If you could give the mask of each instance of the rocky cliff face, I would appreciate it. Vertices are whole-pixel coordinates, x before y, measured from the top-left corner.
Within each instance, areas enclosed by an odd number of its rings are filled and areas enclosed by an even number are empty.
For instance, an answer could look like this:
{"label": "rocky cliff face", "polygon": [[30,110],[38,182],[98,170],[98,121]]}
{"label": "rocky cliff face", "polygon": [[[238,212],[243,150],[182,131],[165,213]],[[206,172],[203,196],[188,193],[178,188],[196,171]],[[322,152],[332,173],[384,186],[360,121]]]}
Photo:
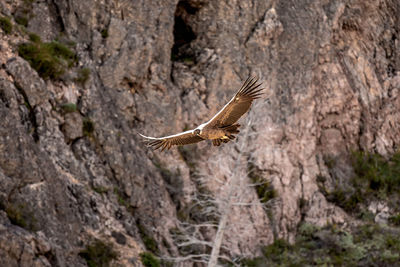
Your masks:
{"label": "rocky cliff face", "polygon": [[[187,255],[210,254],[219,221],[224,214],[228,191],[236,197],[229,208],[228,223],[223,236],[220,256],[230,262],[237,258],[259,256],[261,247],[281,238],[294,242],[299,223],[352,225],[359,223],[353,214],[331,198],[335,185],[346,183],[354,174],[350,152],[361,150],[379,154],[388,159],[397,151],[400,143],[400,41],[400,4],[396,0],[374,1],[209,1],[205,0],[169,1],[93,1],[63,0],[43,1],[7,1],[1,1],[0,83],[0,266],[79,266],[114,263],[124,266],[141,266],[154,259],[145,250],[170,261],[174,258],[186,266],[201,258]],[[174,133],[200,124],[221,108],[249,75],[257,75],[266,87],[268,97],[257,102],[247,117],[241,119],[242,131],[237,142],[217,147],[204,143],[164,152],[152,152],[144,146],[137,132],[157,136]],[[189,247],[182,245],[182,234],[193,237]],[[397,212],[383,201],[388,217]],[[7,32],[7,19],[13,29]],[[232,177],[239,177],[235,184]]]}

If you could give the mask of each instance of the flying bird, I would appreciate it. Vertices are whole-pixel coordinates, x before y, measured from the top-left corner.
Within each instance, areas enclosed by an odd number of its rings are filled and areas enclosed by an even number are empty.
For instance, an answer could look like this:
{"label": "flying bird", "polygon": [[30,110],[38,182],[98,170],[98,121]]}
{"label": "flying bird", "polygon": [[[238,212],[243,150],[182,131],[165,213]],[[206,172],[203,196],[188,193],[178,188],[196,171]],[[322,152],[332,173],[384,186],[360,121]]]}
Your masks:
{"label": "flying bird", "polygon": [[254,100],[259,98],[263,93],[264,88],[260,88],[261,83],[258,83],[258,79],[248,77],[242,86],[229,102],[213,117],[207,122],[200,125],[194,129],[186,131],[173,135],[156,138],[143,135],[139,133],[139,135],[146,139],[147,145],[155,150],[161,148],[162,150],[169,149],[173,146],[176,145],[180,146],[199,142],[205,140],[212,140],[213,146],[218,146],[222,143],[226,143],[236,138],[233,134],[238,134],[240,125],[236,123],[242,115],[248,111],[253,101]]}

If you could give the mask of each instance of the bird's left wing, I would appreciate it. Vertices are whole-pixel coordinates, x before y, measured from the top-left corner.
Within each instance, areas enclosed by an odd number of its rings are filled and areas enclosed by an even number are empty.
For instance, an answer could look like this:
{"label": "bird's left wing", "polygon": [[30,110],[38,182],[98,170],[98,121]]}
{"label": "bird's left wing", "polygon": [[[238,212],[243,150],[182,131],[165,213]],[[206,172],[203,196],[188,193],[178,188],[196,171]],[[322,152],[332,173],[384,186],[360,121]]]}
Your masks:
{"label": "bird's left wing", "polygon": [[209,124],[211,126],[224,127],[232,125],[245,113],[248,111],[252,103],[252,101],[258,98],[263,94],[262,91],[265,88],[260,88],[261,83],[257,83],[258,79],[249,77],[242,86],[232,99],[209,121],[205,124]]}
{"label": "bird's left wing", "polygon": [[189,130],[184,132],[173,135],[157,138],[153,137],[145,136],[139,133],[139,135],[147,139],[147,145],[155,150],[161,148],[163,152],[166,148],[170,149],[173,145],[183,145],[195,143],[202,141],[204,139],[193,133],[193,130]]}

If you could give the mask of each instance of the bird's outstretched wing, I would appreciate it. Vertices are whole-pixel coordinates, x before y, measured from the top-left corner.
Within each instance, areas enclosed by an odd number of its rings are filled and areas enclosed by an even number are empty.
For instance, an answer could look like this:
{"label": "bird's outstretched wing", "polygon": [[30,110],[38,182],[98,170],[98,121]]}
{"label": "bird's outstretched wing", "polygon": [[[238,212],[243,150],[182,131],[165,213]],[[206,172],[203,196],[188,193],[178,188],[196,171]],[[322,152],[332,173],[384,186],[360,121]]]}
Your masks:
{"label": "bird's outstretched wing", "polygon": [[148,146],[153,148],[155,150],[159,149],[160,148],[161,148],[163,152],[166,148],[169,149],[174,145],[183,145],[195,143],[202,141],[204,139],[193,133],[193,130],[189,130],[184,132],[173,135],[158,138],[145,136],[139,133],[139,135],[145,138]]}
{"label": "bird's outstretched wing", "polygon": [[244,114],[248,111],[252,103],[252,101],[258,98],[263,94],[262,91],[265,88],[260,88],[261,83],[257,83],[259,79],[247,77],[247,79],[239,90],[231,100],[211,119],[207,123],[209,126],[220,127],[228,126],[233,124]]}

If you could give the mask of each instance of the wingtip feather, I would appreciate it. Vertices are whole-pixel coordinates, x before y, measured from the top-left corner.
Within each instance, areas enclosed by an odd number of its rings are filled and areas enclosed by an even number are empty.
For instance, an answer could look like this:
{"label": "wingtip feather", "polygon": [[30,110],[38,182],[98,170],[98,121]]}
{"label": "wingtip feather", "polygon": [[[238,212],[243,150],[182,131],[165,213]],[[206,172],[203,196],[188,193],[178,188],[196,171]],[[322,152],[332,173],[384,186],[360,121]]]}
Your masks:
{"label": "wingtip feather", "polygon": [[239,91],[240,94],[244,93],[246,91],[250,88],[251,88],[250,84],[253,84],[258,81],[258,78],[257,77],[253,77],[249,76],[243,84],[240,90]]}

